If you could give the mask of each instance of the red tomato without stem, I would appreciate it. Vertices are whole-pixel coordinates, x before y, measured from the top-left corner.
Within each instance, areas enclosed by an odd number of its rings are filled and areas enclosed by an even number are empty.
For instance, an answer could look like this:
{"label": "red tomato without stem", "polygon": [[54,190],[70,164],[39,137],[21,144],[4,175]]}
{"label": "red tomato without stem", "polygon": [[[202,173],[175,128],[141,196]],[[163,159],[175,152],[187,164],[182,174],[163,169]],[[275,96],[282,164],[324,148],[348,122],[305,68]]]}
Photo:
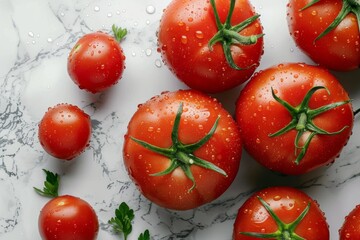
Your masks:
{"label": "red tomato without stem", "polygon": [[[221,92],[234,87],[248,80],[255,70],[259,63],[263,50],[262,27],[258,18],[253,16],[256,15],[253,8],[248,0],[218,0],[214,1],[219,17],[220,23],[225,23],[230,10],[230,2],[234,2],[234,8],[231,20],[226,26],[224,31],[219,31],[213,9],[210,1],[198,0],[188,0],[178,1],[176,0],[171,2],[164,12],[162,17],[158,34],[159,46],[163,60],[171,70],[177,77],[191,88],[205,92],[214,93]],[[238,31],[227,32],[230,28],[252,17],[252,23],[247,24],[238,34]],[[224,53],[224,49],[228,53],[229,59],[233,59],[235,65],[244,70],[238,70],[231,67],[228,62]],[[216,39],[220,41],[213,45],[211,50],[209,46],[209,41],[219,32],[219,33]],[[235,37],[242,38],[235,41],[242,41],[242,43],[230,44]],[[223,44],[227,45],[225,48]]]}
{"label": "red tomato without stem", "polygon": [[[347,71],[359,68],[360,64],[360,38],[358,20],[355,11],[360,14],[360,6],[359,1],[351,0],[322,0],[318,1],[310,0],[290,0],[288,6],[288,23],[291,34],[297,45],[313,60],[317,63],[331,69],[343,71]],[[336,27],[329,31],[319,39],[317,39],[334,21],[340,23]],[[347,11],[351,9],[354,11],[344,15],[344,19],[335,20],[342,10]],[[311,3],[315,3],[307,8],[304,7]]]}
{"label": "red tomato without stem", "polygon": [[68,72],[72,80],[82,89],[84,89],[92,93],[100,92],[105,90],[117,83],[122,76],[125,66],[125,57],[123,51],[118,42],[114,37],[108,34],[100,32],[87,34],[80,38],[71,51],[68,58]]}
{"label": "red tomato without stem", "polygon": [[355,239],[360,239],[360,205],[357,205],[349,214],[345,219],[343,225],[339,231],[340,237],[339,239],[342,240],[347,240],[352,239],[357,240]]}
{"label": "red tomato without stem", "polygon": [[233,240],[276,239],[297,239],[320,240],[329,240],[329,228],[324,215],[316,201],[301,191],[290,187],[270,187],[256,193],[247,200],[241,207],[238,212],[234,227]]}
{"label": "red tomato without stem", "polygon": [[39,125],[39,139],[41,144],[47,153],[57,158],[68,160],[70,160],[82,153],[89,143],[91,136],[91,122],[89,116],[76,106],[68,104],[59,104],[54,107],[49,108],[43,117]]}
{"label": "red tomato without stem", "polygon": [[97,238],[99,227],[98,219],[94,210],[87,202],[79,198],[67,195],[57,197],[49,201],[42,209],[39,216],[39,222],[38,222],[40,234],[43,240],[93,240]]}
{"label": "red tomato without stem", "polygon": [[195,208],[216,199],[228,188],[233,181],[238,171],[241,155],[241,143],[237,125],[233,119],[217,100],[194,90],[181,90],[174,92],[167,92],[153,98],[140,106],[129,123],[123,149],[124,163],[131,177],[145,197],[163,207],[178,210],[185,210]]}
{"label": "red tomato without stem", "polygon": [[[239,125],[244,147],[253,158],[269,169],[285,174],[296,175],[308,172],[316,168],[333,162],[340,153],[352,133],[353,121],[353,113],[348,94],[335,77],[325,69],[309,65],[292,63],[275,66],[255,74],[242,91],[237,101],[236,112],[236,119]],[[280,101],[286,101],[282,105]]]}

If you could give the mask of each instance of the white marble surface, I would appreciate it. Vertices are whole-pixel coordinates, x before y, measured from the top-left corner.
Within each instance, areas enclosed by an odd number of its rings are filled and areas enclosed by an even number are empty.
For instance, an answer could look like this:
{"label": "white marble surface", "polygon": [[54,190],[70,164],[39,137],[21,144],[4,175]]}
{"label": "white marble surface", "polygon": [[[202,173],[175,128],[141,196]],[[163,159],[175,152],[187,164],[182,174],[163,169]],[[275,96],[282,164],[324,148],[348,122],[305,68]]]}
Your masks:
{"label": "white marble surface", "polygon": [[[360,135],[359,116],[356,120],[352,137],[337,161],[330,166],[300,177],[285,177],[274,174],[261,167],[244,153],[238,177],[227,192],[214,202],[195,210],[182,212],[175,212],[160,208],[143,198],[129,178],[122,163],[122,144],[127,125],[138,104],[165,90],[174,90],[186,87],[176,79],[161,62],[156,43],[156,32],[162,12],[170,0],[138,0],[134,1],[116,0],[97,1],[70,0],[0,0],[0,194],[0,239],[5,240],[21,239],[26,240],[40,239],[37,228],[37,220],[40,209],[48,200],[37,195],[33,190],[32,186],[41,186],[44,179],[43,168],[59,173],[62,177],[60,193],[76,195],[88,201],[96,210],[101,226],[98,239],[117,239],[107,224],[120,202],[125,201],[135,210],[135,224],[130,239],[136,239],[139,233],[149,229],[154,239],[194,239],[198,240],[213,239],[231,239],[233,223],[238,208],[253,191],[272,185],[285,185],[298,187],[317,200],[326,214],[330,227],[331,239],[338,239],[338,230],[347,214],[356,204],[360,204]],[[129,28],[129,35],[122,44],[126,55],[126,69],[122,80],[110,90],[98,95],[94,95],[81,91],[70,79],[66,70],[67,55],[78,38],[84,34],[98,30],[108,31],[113,23]],[[37,136],[37,125],[47,108],[61,102],[76,104],[92,117],[93,131],[90,147],[79,157],[70,162],[59,161],[50,156],[41,148]],[[265,51],[259,69],[283,62],[299,61],[310,62],[308,58],[298,51],[288,33],[286,19],[286,0],[252,0],[256,10],[260,13],[265,33]],[[336,74],[349,92],[355,109],[360,107],[360,70],[350,73]],[[231,113],[234,109],[234,104],[241,87],[216,95]],[[145,11],[148,6],[156,7],[154,13]]]}

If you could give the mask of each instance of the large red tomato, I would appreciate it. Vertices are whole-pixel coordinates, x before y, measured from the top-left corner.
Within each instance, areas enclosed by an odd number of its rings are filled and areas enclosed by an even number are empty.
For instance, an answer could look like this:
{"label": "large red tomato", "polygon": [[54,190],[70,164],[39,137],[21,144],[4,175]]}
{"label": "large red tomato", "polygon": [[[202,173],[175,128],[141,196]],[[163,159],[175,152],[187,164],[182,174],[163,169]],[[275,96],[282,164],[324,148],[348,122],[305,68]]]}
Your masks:
{"label": "large red tomato", "polygon": [[191,209],[212,201],[224,193],[233,181],[238,171],[241,154],[241,143],[237,125],[230,114],[225,110],[217,100],[194,90],[182,90],[174,92],[167,92],[153,98],[140,106],[129,123],[124,145],[123,153],[125,165],[131,177],[139,188],[143,195],[155,203],[165,208],[181,210]]}
{"label": "large red tomato", "polygon": [[72,80],[81,88],[93,93],[101,92],[116,84],[122,76],[125,65],[125,56],[122,49],[119,44],[119,42],[126,34],[126,30],[112,26],[116,38],[106,33],[98,32],[87,34],[80,38],[71,51],[68,58],[68,72]]}
{"label": "large red tomato", "polygon": [[346,71],[359,68],[360,64],[360,40],[359,27],[360,5],[358,0],[290,0],[288,6],[288,23],[291,34],[297,45],[314,61],[328,68],[336,70]]}
{"label": "large red tomato", "polygon": [[280,239],[298,240],[302,239],[313,240],[329,240],[329,228],[324,215],[316,201],[301,191],[290,187],[272,187],[262,190],[251,196],[240,208],[234,225],[233,240]]}
{"label": "large red tomato", "polygon": [[95,240],[98,234],[99,226],[98,220],[95,212],[91,206],[85,201],[79,198],[68,195],[57,197],[49,201],[42,209],[39,216],[39,222],[38,222],[40,234],[43,240],[82,240]]}
{"label": "large red tomato", "polygon": [[158,34],[159,46],[163,60],[175,75],[182,81],[190,87],[202,91],[211,93],[220,92],[234,87],[244,82],[251,76],[258,65],[263,51],[262,26],[253,8],[248,0],[213,0],[209,1],[199,0],[173,0],[166,9],[162,17]]}
{"label": "large red tomato", "polygon": [[47,153],[57,158],[68,160],[70,160],[82,153],[89,143],[91,136],[91,121],[89,116],[83,111],[76,106],[68,104],[59,104],[54,107],[49,108],[43,117],[39,125],[39,129],[38,136],[41,144]]}
{"label": "large red tomato", "polygon": [[338,239],[343,240],[356,239],[360,239],[360,205],[357,205],[346,217],[344,222],[340,230],[339,229],[340,238]]}
{"label": "large red tomato", "polygon": [[253,77],[241,92],[237,102],[236,113],[236,119],[239,124],[244,147],[253,158],[263,165],[272,170],[286,174],[296,175],[308,172],[318,167],[331,163],[338,156],[351,135],[353,124],[353,113],[348,94],[335,77],[323,68],[302,64],[281,64],[260,72]]}

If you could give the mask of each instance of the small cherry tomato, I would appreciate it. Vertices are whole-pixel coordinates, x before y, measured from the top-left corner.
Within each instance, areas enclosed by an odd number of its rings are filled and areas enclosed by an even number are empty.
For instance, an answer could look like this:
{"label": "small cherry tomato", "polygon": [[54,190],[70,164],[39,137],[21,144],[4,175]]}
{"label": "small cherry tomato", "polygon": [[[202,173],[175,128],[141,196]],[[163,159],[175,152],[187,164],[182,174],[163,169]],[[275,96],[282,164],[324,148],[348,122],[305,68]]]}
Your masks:
{"label": "small cherry tomato", "polygon": [[330,240],[329,228],[324,215],[316,201],[301,191],[291,187],[271,187],[260,191],[251,196],[241,207],[238,212],[234,226],[233,237],[234,240],[274,239],[282,240],[299,240],[303,239],[312,240]]}
{"label": "small cherry tomato", "polygon": [[49,201],[42,209],[39,216],[38,226],[40,234],[43,240],[95,240],[97,237],[99,229],[99,225],[97,216],[93,208],[85,201],[79,198],[68,195],[57,197]]}
{"label": "small cherry tomato", "polygon": [[89,116],[76,106],[68,104],[59,104],[54,107],[50,107],[43,117],[39,125],[39,132],[38,134],[40,142],[46,152],[55,157],[61,159],[70,160],[82,153],[89,143],[91,135],[91,122]]}
{"label": "small cherry tomato", "polygon": [[71,51],[68,58],[68,72],[72,80],[82,89],[84,89],[92,93],[95,93],[103,91],[117,83],[122,76],[125,65],[125,57],[122,49],[118,42],[126,35],[126,30],[113,26],[113,30],[116,38],[106,33],[98,32],[87,34],[80,38]]}

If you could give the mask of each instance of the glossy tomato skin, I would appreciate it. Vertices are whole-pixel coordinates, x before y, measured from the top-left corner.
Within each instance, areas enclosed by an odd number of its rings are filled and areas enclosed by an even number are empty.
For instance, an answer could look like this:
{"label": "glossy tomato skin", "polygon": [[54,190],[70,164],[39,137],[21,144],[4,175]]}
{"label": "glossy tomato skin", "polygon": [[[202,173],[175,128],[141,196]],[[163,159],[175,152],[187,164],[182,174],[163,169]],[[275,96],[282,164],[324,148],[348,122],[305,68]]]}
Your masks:
{"label": "glossy tomato skin", "polygon": [[99,227],[98,219],[96,213],[89,203],[79,198],[68,195],[57,197],[49,201],[41,210],[38,223],[40,234],[43,240],[93,240],[97,238]]}
{"label": "glossy tomato skin", "polygon": [[[218,101],[202,93],[192,90],[181,90],[174,92],[167,92],[157,96],[139,106],[129,123],[123,150],[124,162],[129,174],[144,196],[158,205],[169,209],[184,210],[196,208],[217,198],[228,188],[233,181],[238,171],[241,155],[241,143],[238,128],[234,120]],[[193,184],[185,175],[181,168],[177,168],[170,174],[162,176],[149,176],[152,174],[160,172],[169,167],[171,161],[165,157],[146,149],[129,138],[133,137],[166,149],[172,145],[171,134],[176,114],[180,104],[183,103],[183,111],[180,122],[179,131],[179,140],[185,144],[195,143],[205,136],[212,127],[219,115],[220,119],[214,135],[200,148],[195,151],[194,155],[216,165],[225,171],[227,176],[222,175],[214,171],[192,165],[190,168],[196,181],[196,188],[190,191]]]}
{"label": "glossy tomato skin", "polygon": [[317,202],[301,191],[291,187],[269,187],[256,193],[246,200],[239,210],[234,224],[233,239],[236,240],[248,240],[263,239],[244,235],[240,232],[272,233],[278,230],[276,223],[258,199],[259,196],[266,202],[283,223],[290,223],[297,219],[310,202],[310,207],[308,212],[303,219],[297,226],[294,232],[305,239],[318,240],[326,240],[330,239],[329,228],[324,215]]}
{"label": "glossy tomato skin", "polygon": [[39,125],[38,137],[41,144],[47,153],[59,159],[70,160],[82,153],[89,143],[91,136],[91,121],[89,116],[83,111],[76,106],[68,104],[59,104],[47,110]]}
{"label": "glossy tomato skin", "polygon": [[316,37],[325,30],[334,20],[342,8],[343,0],[322,0],[307,9],[299,11],[312,0],[289,0],[287,17],[289,29],[292,36],[299,48],[317,63],[333,70],[346,71],[357,69],[360,65],[360,47],[359,43],[360,39],[359,29],[355,14],[351,13],[332,31],[315,42]]}
{"label": "glossy tomato skin", "polygon": [[353,239],[360,239],[360,205],[358,205],[348,214],[350,215],[346,216],[345,220],[340,230],[339,229],[340,238],[338,239],[342,240]]}
{"label": "glossy tomato skin", "polygon": [[[218,31],[215,20],[214,13],[209,1],[197,0],[184,0],[180,1],[174,0],[170,4],[166,9],[162,17],[158,34],[159,48],[161,52],[163,60],[174,74],[182,81],[191,88],[205,92],[212,93],[221,92],[232,88],[248,80],[255,70],[259,63],[263,50],[263,39],[259,38],[256,44],[245,46],[232,46],[232,54],[236,64],[240,67],[247,68],[255,63],[255,66],[245,70],[236,70],[230,67],[226,60],[221,44],[218,43],[213,46],[213,51],[209,50],[208,42]],[[235,25],[256,14],[253,8],[248,0],[237,0],[231,24]],[[230,1],[228,0],[215,0],[221,20],[223,24],[227,17]],[[261,21],[257,20],[247,28],[240,32],[244,36],[256,35],[262,33]]]}
{"label": "glossy tomato skin", "polygon": [[82,89],[84,89],[92,93],[102,92],[118,82],[123,73],[125,65],[125,56],[121,47],[115,38],[108,34],[100,32],[87,34],[80,38],[74,46],[69,54],[67,68],[71,79]]}
{"label": "glossy tomato skin", "polygon": [[[288,63],[269,68],[254,75],[253,77],[241,92],[236,104],[236,119],[239,125],[244,147],[249,154],[261,164],[271,170],[290,175],[297,175],[305,173],[334,161],[338,156],[352,133],[353,121],[353,111],[350,103],[340,106],[316,116],[313,120],[315,125],[329,132],[336,132],[347,126],[341,133],[333,135],[317,135],[313,138],[305,155],[298,165],[295,162],[295,139],[297,131],[294,129],[280,136],[274,137],[269,136],[286,126],[293,119],[287,109],[272,97],[271,87],[277,96],[294,106],[299,106],[307,92],[314,86],[324,86],[329,90],[330,95],[324,89],[316,91],[309,101],[309,108],[314,109],[331,103],[350,100],[348,94],[335,77],[323,68],[304,64]],[[304,134],[300,141],[302,146],[308,134]]]}

